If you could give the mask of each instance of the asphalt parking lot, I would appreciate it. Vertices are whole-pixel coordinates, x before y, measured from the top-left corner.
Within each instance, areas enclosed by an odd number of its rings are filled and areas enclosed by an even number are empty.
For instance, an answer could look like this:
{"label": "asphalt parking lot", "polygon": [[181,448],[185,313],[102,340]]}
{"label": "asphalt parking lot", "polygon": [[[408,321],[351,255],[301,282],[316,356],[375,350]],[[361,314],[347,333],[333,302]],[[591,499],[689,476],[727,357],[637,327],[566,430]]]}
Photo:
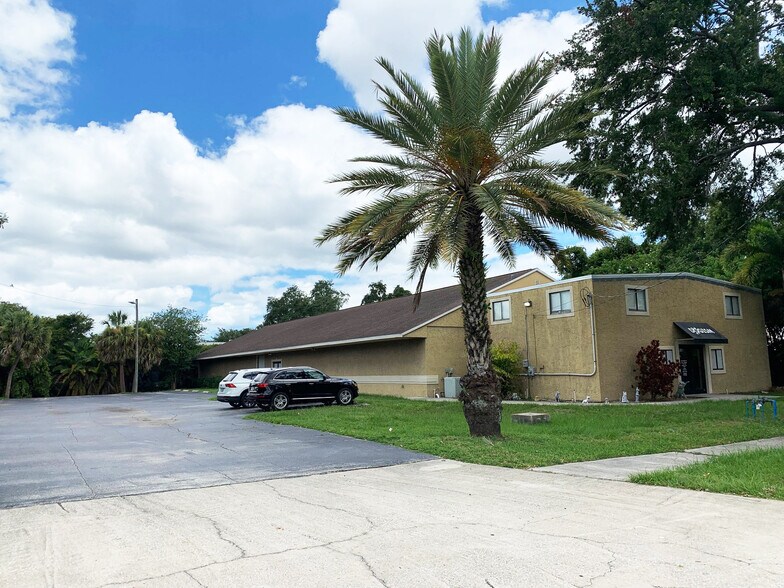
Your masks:
{"label": "asphalt parking lot", "polygon": [[[100,396],[18,400],[0,403],[0,508],[115,496],[124,496],[179,489],[196,488],[407,463],[431,457],[397,448],[320,432],[247,420],[243,418],[250,411],[233,409],[226,404],[209,401],[207,394],[174,392]],[[319,407],[312,410],[339,410],[343,407]]]}

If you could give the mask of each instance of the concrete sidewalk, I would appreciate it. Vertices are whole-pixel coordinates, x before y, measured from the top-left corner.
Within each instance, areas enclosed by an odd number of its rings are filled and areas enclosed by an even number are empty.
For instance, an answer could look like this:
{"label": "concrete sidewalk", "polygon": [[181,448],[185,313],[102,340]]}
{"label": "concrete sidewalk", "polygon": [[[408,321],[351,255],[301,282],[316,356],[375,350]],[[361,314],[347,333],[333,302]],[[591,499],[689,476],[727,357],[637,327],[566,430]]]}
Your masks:
{"label": "concrete sidewalk", "polygon": [[766,587],[784,585],[781,555],[784,551],[784,503],[683,490],[436,460],[381,468],[230,485],[0,510],[0,586],[36,586],[235,587],[247,586],[402,587],[629,587],[659,586]]}
{"label": "concrete sidewalk", "polygon": [[713,456],[724,454],[757,449],[784,447],[784,437],[771,438],[723,445],[685,450],[681,452],[675,452],[614,458],[594,461],[572,463],[535,468],[532,469],[537,471],[608,480],[614,480],[623,481],[636,474],[672,468],[706,460]]}

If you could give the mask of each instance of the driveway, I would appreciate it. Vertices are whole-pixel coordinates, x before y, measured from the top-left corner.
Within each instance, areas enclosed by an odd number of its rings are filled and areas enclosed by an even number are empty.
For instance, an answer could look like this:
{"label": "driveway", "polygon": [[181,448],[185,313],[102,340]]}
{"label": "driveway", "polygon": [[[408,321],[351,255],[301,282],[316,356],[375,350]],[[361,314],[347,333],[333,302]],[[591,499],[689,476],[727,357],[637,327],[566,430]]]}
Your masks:
{"label": "driveway", "polygon": [[149,494],[0,510],[0,586],[76,586],[176,587],[414,587],[516,588],[521,587],[765,587],[784,586],[784,503],[540,472],[523,471],[438,460],[387,467]]}
{"label": "driveway", "polygon": [[[178,392],[20,400],[0,403],[0,508],[114,496],[124,496],[176,489],[191,488],[398,464],[426,459],[430,456],[388,446],[315,431],[246,420],[249,411],[233,409],[222,403],[210,402],[206,394]],[[338,410],[342,407],[319,408],[313,410]]]}

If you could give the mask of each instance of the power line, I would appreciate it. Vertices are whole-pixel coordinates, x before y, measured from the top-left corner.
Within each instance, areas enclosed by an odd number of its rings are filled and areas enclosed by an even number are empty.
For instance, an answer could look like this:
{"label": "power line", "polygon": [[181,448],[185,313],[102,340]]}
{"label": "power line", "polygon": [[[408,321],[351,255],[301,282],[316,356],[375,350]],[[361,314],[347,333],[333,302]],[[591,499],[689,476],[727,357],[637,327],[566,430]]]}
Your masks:
{"label": "power line", "polygon": [[123,306],[122,304],[116,304],[110,305],[95,303],[90,303],[78,301],[42,294],[21,288],[17,287],[12,284],[0,284],[0,286],[28,294],[40,297],[69,303],[82,306],[91,307],[99,307],[116,309]]}

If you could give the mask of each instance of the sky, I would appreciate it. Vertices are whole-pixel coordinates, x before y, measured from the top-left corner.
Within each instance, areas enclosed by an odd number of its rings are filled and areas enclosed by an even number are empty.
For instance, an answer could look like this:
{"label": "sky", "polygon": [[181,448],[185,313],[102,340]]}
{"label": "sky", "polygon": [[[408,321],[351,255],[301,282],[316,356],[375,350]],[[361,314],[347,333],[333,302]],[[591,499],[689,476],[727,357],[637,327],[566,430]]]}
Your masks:
{"label": "sky", "polygon": [[[338,186],[326,181],[348,168],[350,157],[384,152],[380,143],[338,120],[331,109],[342,105],[377,110],[372,80],[385,80],[374,58],[384,56],[399,68],[427,81],[424,42],[433,31],[448,34],[470,26],[474,31],[496,29],[503,39],[500,76],[505,76],[541,52],[557,52],[584,23],[574,1],[472,0],[301,0],[294,2],[257,0],[0,0],[0,209],[10,220],[0,232],[0,300],[19,302],[42,316],[79,311],[101,320],[112,310],[134,311],[129,301],[139,299],[141,317],[170,306],[192,308],[205,316],[208,336],[221,328],[254,327],[263,320],[267,300],[295,284],[307,292],[318,279],[330,279],[356,306],[374,280],[415,289],[407,274],[408,242],[379,266],[336,276],[334,246],[315,247],[313,240],[326,225],[367,198],[338,196]],[[443,267],[428,273],[425,289],[455,284],[454,269]],[[521,248],[515,269],[539,267],[553,274],[551,263]],[[503,274],[511,269],[489,254],[489,275]],[[557,233],[561,245],[585,244],[571,235]],[[561,74],[552,88],[568,88],[569,78]]]}

